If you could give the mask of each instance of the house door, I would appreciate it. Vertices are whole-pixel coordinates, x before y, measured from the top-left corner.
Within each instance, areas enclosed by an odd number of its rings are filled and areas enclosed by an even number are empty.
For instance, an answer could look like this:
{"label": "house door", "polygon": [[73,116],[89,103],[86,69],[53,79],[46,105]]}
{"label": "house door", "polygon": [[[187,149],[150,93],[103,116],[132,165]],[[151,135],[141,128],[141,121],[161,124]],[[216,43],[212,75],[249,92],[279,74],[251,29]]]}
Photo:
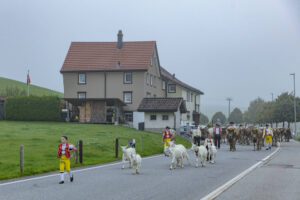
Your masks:
{"label": "house door", "polygon": [[106,119],[107,123],[113,123],[114,112],[114,108],[107,108],[106,115]]}

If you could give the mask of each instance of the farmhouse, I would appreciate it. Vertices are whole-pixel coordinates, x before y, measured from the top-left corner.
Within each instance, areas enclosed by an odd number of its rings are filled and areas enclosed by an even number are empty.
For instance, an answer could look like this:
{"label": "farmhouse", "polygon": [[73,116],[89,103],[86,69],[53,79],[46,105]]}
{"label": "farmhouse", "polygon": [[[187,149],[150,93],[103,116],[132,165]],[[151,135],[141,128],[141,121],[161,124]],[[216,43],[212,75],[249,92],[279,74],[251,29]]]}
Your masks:
{"label": "farmhouse", "polygon": [[[164,110],[171,113],[178,113],[176,127],[182,120],[197,121],[200,110],[200,96],[204,93],[180,81],[176,77],[160,66],[159,57],[156,42],[152,41],[124,42],[122,31],[119,30],[117,42],[72,42],[60,72],[62,73],[64,84],[64,98],[68,106],[72,112],[73,117],[78,116],[80,122],[93,123],[126,123],[131,127],[138,128],[145,120],[150,115],[148,111],[144,112],[142,107],[149,97],[151,98],[152,104],[161,103],[154,98],[164,98],[168,103],[172,101],[167,98],[180,98],[176,105],[178,110]],[[150,112],[161,112],[155,109]],[[185,107],[185,109],[178,109],[181,107]]]}

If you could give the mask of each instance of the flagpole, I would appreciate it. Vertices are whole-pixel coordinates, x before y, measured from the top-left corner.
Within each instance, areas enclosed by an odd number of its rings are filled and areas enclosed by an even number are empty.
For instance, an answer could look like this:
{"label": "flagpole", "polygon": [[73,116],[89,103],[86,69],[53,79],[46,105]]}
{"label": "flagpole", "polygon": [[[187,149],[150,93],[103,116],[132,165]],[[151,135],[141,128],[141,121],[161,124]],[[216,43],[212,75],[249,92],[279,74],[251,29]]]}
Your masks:
{"label": "flagpole", "polygon": [[29,87],[30,83],[28,83],[29,71],[28,69],[27,80],[27,94],[29,97]]}

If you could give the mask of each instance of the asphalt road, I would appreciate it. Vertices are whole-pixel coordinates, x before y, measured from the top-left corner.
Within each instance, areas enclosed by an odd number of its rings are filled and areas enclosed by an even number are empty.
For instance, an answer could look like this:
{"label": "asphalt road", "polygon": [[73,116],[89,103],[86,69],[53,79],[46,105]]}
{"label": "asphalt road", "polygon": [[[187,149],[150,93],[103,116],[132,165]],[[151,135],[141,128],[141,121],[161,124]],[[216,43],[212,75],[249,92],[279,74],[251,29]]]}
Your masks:
{"label": "asphalt road", "polygon": [[257,169],[241,180],[219,196],[215,199],[222,200],[230,200],[234,199],[251,200],[271,200],[299,200],[300,198],[300,143],[295,141],[290,142],[281,144],[281,148],[279,154],[270,161],[263,166]]}
{"label": "asphalt road", "polygon": [[[52,173],[41,175],[46,177],[34,176],[29,178],[41,177],[36,179],[4,185],[11,181],[0,182],[0,200],[64,200],[67,198],[73,200],[94,199],[117,200],[140,200],[144,199],[149,200],[166,200],[170,199],[175,200],[179,199],[192,200],[198,200],[251,166],[271,153],[275,148],[270,151],[263,150],[258,152],[252,151],[253,146],[238,146],[236,152],[229,152],[229,147],[224,144],[218,152],[215,165],[209,164],[204,168],[195,168],[194,162],[195,158],[190,151],[192,165],[188,166],[185,161],[185,168],[181,169],[169,170],[170,159],[160,155],[143,159],[141,171],[141,175],[132,175],[133,169],[127,169],[121,170],[121,163],[116,163],[105,165],[101,165],[85,170],[74,172],[75,180],[72,184],[66,180],[64,185],[59,185],[59,176]],[[229,189],[220,199],[242,199],[240,198],[229,198],[231,194]],[[287,169],[274,166],[270,166],[271,169],[281,172]],[[259,169],[259,176],[264,177],[267,172],[261,171],[265,168]],[[294,169],[289,169],[291,175],[298,171]],[[282,153],[290,151],[289,145],[287,145],[287,150],[282,150]],[[280,175],[280,180],[286,180],[287,178]],[[250,191],[256,187],[246,186]],[[245,195],[253,195],[247,192]],[[270,179],[275,176],[273,174]],[[15,181],[24,179],[16,179]],[[262,185],[261,189],[265,188]]]}

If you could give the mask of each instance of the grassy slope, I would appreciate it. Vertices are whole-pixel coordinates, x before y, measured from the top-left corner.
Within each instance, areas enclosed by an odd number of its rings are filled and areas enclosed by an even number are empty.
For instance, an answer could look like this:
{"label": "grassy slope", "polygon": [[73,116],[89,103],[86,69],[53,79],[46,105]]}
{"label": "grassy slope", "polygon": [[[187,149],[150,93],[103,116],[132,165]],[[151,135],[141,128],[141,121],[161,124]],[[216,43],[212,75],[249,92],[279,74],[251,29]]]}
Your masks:
{"label": "grassy slope", "polygon": [[[20,89],[21,90],[25,89],[27,92],[27,85],[26,83],[14,80],[0,77],[0,94],[6,93],[5,92],[6,88],[9,87],[16,87]],[[41,96],[46,95],[55,95],[61,97],[63,96],[63,94],[59,92],[55,91],[45,88],[33,85],[30,85],[30,94],[33,95]]]}
{"label": "grassy slope", "polygon": [[[160,153],[164,150],[161,141],[161,134],[140,131],[126,127],[106,125],[88,124],[79,124],[52,122],[22,122],[0,121],[0,180],[20,176],[19,169],[19,146],[24,144],[25,160],[25,175],[28,175],[58,170],[59,161],[56,157],[57,153],[57,145],[59,144],[61,135],[65,135],[69,137],[69,143],[75,144],[78,140],[82,139],[84,144],[83,153],[84,151],[83,165],[89,165],[119,160],[122,158],[114,158],[114,141],[118,136],[120,145],[126,145],[129,137],[135,138],[137,152],[144,156]],[[189,145],[189,143],[183,139],[178,137],[177,142],[182,144]],[[139,152],[140,148],[140,136],[142,136],[142,141],[143,153]],[[81,166],[80,164],[75,164],[72,160],[72,167]],[[119,155],[122,155],[120,150]]]}

